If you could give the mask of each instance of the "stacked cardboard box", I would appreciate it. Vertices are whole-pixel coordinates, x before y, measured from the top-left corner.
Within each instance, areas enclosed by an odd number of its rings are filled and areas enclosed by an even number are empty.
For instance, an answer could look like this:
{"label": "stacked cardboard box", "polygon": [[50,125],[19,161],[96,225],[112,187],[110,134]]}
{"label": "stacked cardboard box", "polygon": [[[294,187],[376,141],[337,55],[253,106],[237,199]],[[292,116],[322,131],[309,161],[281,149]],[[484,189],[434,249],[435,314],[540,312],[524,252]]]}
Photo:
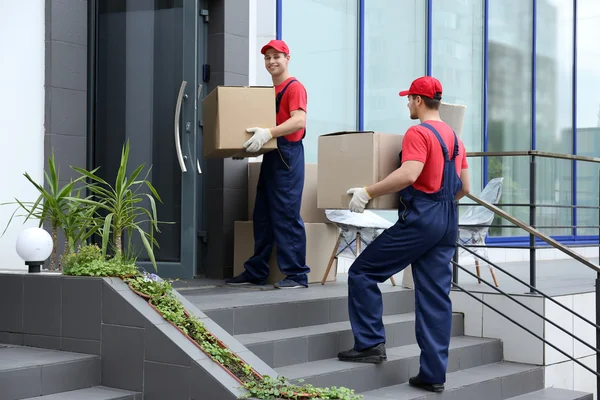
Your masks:
{"label": "stacked cardboard box", "polygon": [[[335,246],[339,232],[336,226],[328,222],[324,210],[317,208],[317,164],[305,164],[305,180],[302,198],[301,216],[304,222],[306,231],[306,262],[311,270],[308,276],[308,283],[316,283],[321,281]],[[236,221],[234,227],[234,276],[244,271],[244,262],[253,255],[254,245],[252,216],[256,197],[256,189],[260,172],[261,163],[253,162],[248,164],[248,221]],[[284,278],[279,269],[276,256],[276,247],[275,245],[269,263],[271,268],[268,283],[273,283]],[[337,260],[335,260],[327,281],[335,280],[337,272]]]}
{"label": "stacked cardboard box", "polygon": [[[348,209],[351,196],[346,193],[349,188],[366,186],[383,179],[399,167],[402,142],[404,135],[370,132],[340,132],[322,135],[318,139],[318,189],[317,204],[320,209]],[[398,195],[392,194],[377,198],[367,204],[367,208],[385,210],[398,209]]]}

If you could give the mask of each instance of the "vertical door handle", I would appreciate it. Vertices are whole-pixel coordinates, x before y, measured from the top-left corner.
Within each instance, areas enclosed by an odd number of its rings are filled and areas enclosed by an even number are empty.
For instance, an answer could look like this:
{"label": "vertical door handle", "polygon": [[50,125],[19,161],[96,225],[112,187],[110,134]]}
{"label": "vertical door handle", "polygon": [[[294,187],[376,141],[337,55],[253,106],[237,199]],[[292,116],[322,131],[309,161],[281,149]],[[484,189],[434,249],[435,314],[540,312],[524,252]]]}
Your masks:
{"label": "vertical door handle", "polygon": [[182,81],[178,96],[176,105],[175,110],[174,133],[175,146],[178,160],[180,168],[183,173],[187,172],[184,159],[182,154],[180,132],[180,123],[181,109],[185,90],[187,83],[186,81]]}

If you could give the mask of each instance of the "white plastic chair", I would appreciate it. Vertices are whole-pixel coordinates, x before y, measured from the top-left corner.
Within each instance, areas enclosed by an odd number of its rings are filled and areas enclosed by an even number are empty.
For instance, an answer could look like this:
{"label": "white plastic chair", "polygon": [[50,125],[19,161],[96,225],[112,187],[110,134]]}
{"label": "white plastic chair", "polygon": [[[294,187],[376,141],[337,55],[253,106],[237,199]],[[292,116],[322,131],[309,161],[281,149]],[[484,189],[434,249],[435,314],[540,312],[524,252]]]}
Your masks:
{"label": "white plastic chair", "polygon": [[[362,245],[368,246],[374,240],[386,229],[392,226],[393,223],[366,209],[363,213],[355,213],[348,210],[326,210],[326,217],[339,228],[339,234],[321,283],[324,285],[329,274],[334,260],[342,253],[349,251],[356,257],[360,254]],[[390,279],[393,286],[397,286],[396,285],[393,275]]]}
{"label": "white plastic chair", "polygon": [[[460,217],[459,224],[461,225],[459,229],[459,237],[460,243],[466,246],[471,245],[485,246],[485,240],[489,230],[489,226],[484,226],[491,224],[494,218],[494,213],[486,208],[478,205],[474,205],[467,208],[464,214]],[[488,182],[484,189],[479,196],[480,199],[492,204],[497,204],[501,196],[504,177],[499,178],[495,178]],[[470,250],[484,258],[489,260],[487,247],[470,247]],[[472,255],[475,261],[477,276],[481,279],[479,259],[476,255]],[[499,286],[495,273],[492,266],[488,264],[496,287]],[[459,255],[466,253],[471,254],[460,248]],[[481,283],[479,278],[477,283]],[[475,225],[470,227],[467,225]]]}

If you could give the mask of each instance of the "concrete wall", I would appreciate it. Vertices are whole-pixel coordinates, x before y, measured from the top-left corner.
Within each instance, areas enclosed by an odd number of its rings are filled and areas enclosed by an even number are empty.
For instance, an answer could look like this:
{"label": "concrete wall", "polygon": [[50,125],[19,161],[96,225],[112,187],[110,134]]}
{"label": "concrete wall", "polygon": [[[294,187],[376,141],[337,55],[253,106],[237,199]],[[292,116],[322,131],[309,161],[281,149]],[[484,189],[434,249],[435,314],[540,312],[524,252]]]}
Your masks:
{"label": "concrete wall", "polygon": [[250,33],[249,50],[249,75],[250,85],[272,85],[271,77],[265,68],[263,58],[260,52],[263,45],[276,38],[276,0],[249,0],[250,13],[249,18],[249,29]]}
{"label": "concrete wall", "polygon": [[[205,274],[209,277],[220,278],[233,276],[233,231],[234,221],[247,219],[247,160],[226,160],[207,160],[205,171],[205,218],[208,237],[208,243],[203,262]],[[247,2],[228,0],[211,0],[209,4],[210,21],[208,28],[208,63],[211,67],[211,76],[208,88],[209,92],[219,85],[249,85],[249,68],[248,64],[249,44],[249,6]]]}
{"label": "concrete wall", "polygon": [[46,0],[45,18],[46,22],[45,44],[46,54],[45,81],[45,158],[49,157],[53,149],[61,174],[61,180],[66,183],[75,175],[69,166],[86,167],[86,123],[87,53],[87,0]]}
{"label": "concrete wall", "polygon": [[[54,151],[56,165],[60,172],[60,184],[64,185],[77,175],[70,166],[86,168],[87,160],[87,31],[88,0],[46,0],[45,17],[45,51],[46,55],[45,76],[45,111],[44,164]],[[64,246],[63,234],[59,232],[57,255],[62,254]]]}
{"label": "concrete wall", "polygon": [[[245,393],[240,384],[167,321],[144,300],[136,294],[119,278],[103,278],[71,277],[48,273],[34,274],[12,274],[0,274],[0,343],[6,343],[89,354],[100,355],[102,359],[101,367],[102,385],[144,393],[144,399],[236,399]],[[199,318],[206,328],[261,374],[276,377],[277,373],[187,300],[175,292],[191,315]]]}
{"label": "concrete wall", "polygon": [[[0,47],[3,55],[0,64],[0,181],[2,185],[0,192],[0,203],[11,202],[16,198],[22,201],[35,201],[39,192],[22,176],[27,171],[35,181],[41,182],[43,171],[44,143],[44,64],[45,60],[44,47],[44,2],[39,1],[0,1]],[[24,227],[20,218],[14,221],[4,236],[0,237],[0,255],[3,261],[2,269],[24,269],[25,267],[15,250],[16,239],[24,228],[36,225],[35,221],[30,221]],[[15,207],[11,206],[0,206],[0,233],[4,230]]]}

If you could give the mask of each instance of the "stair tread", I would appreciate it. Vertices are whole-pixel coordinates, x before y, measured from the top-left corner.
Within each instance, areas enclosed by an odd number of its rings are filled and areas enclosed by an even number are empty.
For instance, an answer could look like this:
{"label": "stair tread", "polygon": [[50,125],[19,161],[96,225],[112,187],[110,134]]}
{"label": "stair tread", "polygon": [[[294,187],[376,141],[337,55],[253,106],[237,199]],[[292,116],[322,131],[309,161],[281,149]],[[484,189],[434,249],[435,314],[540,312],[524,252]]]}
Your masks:
{"label": "stair tread", "polygon": [[510,400],[583,400],[592,399],[592,395],[588,393],[570,390],[555,388],[547,388],[538,391],[510,398]]}
{"label": "stair tread", "polygon": [[71,391],[36,397],[32,397],[24,400],[40,399],[41,400],[126,400],[133,399],[138,393],[130,391],[102,386],[97,386],[89,388]]}
{"label": "stair tread", "polygon": [[[241,343],[245,345],[254,344],[276,340],[282,340],[313,335],[323,334],[340,331],[350,330],[351,326],[349,321],[342,321],[330,323],[293,328],[256,333],[235,335],[235,338]],[[399,314],[383,316],[383,321],[385,325],[404,322],[414,321],[415,317],[414,312],[409,313]]]}
{"label": "stair tread", "polygon": [[[539,366],[502,362],[498,362],[447,374],[447,379],[445,385],[445,393],[458,390],[465,387],[491,380],[500,379],[507,376],[516,375],[541,368]],[[412,387],[407,383],[403,383],[361,393],[364,397],[364,400],[382,400],[389,399],[400,400],[433,399],[440,395],[428,392]]]}
{"label": "stair tread", "polygon": [[[342,362],[335,358],[331,358],[311,362],[286,366],[275,369],[278,374],[290,379],[296,379],[303,378],[348,370],[365,367],[367,365],[376,366],[372,364]],[[420,350],[417,344],[413,344],[403,346],[387,348],[387,362],[413,357],[419,356]],[[456,336],[451,339],[450,350],[460,348],[483,344],[497,342],[500,340],[494,339],[481,338],[462,336]]]}
{"label": "stair tread", "polygon": [[94,359],[98,359],[99,356],[38,348],[21,346],[4,346],[0,348],[0,371],[3,371],[43,366]]}

